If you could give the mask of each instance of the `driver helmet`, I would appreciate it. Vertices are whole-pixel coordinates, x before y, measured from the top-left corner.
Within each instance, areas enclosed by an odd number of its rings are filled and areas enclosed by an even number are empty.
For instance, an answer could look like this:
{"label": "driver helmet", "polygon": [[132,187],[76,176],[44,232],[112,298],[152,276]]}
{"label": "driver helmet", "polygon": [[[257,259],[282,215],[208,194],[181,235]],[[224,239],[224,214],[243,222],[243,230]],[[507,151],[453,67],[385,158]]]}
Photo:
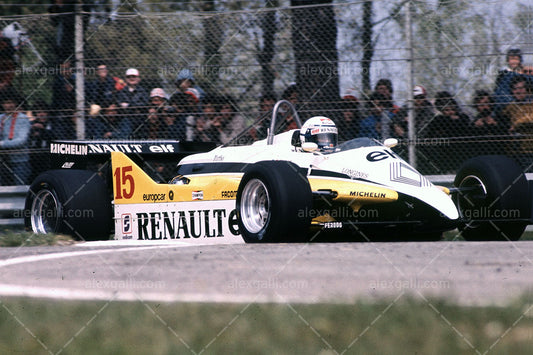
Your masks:
{"label": "driver helmet", "polygon": [[300,131],[300,140],[302,144],[310,142],[316,143],[321,151],[333,151],[337,145],[338,137],[338,132],[335,123],[329,118],[322,116],[316,116],[307,120],[302,127]]}

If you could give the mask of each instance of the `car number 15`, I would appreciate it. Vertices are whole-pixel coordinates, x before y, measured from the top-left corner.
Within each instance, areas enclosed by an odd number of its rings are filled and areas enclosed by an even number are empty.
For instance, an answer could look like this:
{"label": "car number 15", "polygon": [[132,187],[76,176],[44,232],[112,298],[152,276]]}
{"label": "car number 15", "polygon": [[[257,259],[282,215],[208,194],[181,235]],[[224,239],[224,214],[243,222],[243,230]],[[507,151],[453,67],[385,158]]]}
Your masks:
{"label": "car number 15", "polygon": [[115,169],[114,173],[116,189],[115,199],[128,199],[132,197],[134,193],[135,187],[135,182],[133,177],[131,173],[133,169],[132,166],[125,166],[123,167],[119,167]]}

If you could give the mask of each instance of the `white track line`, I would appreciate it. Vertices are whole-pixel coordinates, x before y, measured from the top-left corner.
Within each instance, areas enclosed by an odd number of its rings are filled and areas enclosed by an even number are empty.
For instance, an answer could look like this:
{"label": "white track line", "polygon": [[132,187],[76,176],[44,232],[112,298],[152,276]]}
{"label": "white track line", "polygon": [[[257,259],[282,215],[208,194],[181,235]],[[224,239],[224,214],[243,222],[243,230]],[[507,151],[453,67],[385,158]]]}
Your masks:
{"label": "white track line", "polygon": [[[132,301],[177,302],[221,302],[230,303],[253,302],[277,302],[272,297],[266,298],[250,295],[233,295],[217,294],[208,296],[204,294],[191,294],[140,292],[121,290],[113,290],[109,291],[99,290],[81,290],[52,287],[39,287],[8,284],[0,284],[0,296],[16,296],[70,300]],[[106,245],[137,245],[137,246],[118,248],[74,251],[25,256],[4,260],[0,260],[0,268],[27,263],[33,263],[58,259],[91,255],[155,249],[197,246],[197,244],[173,241],[169,243],[159,241],[147,246],[145,240],[141,243],[119,241],[115,243],[106,240],[105,243],[93,242],[83,243],[78,246],[91,247]]]}
{"label": "white track line", "polygon": [[165,248],[177,247],[190,246],[189,244],[186,245],[173,243],[175,244],[169,245],[160,245],[154,246],[136,247],[120,248],[91,250],[87,251],[65,252],[45,254],[34,255],[19,257],[14,258],[0,261],[0,268],[7,266],[25,263],[29,263],[49,260],[72,257],[89,255],[103,253],[121,252],[128,251],[134,251],[150,249]]}

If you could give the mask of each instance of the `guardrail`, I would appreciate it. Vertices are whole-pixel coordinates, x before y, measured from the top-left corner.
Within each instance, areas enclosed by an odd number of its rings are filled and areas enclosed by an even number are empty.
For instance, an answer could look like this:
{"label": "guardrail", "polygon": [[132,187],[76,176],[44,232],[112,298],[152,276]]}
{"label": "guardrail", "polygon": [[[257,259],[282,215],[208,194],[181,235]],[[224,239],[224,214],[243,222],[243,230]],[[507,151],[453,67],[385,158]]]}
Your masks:
{"label": "guardrail", "polygon": [[29,185],[22,185],[18,186],[0,186],[0,226],[24,226],[24,221],[22,217],[22,212],[24,208],[25,200],[26,195],[29,189]]}

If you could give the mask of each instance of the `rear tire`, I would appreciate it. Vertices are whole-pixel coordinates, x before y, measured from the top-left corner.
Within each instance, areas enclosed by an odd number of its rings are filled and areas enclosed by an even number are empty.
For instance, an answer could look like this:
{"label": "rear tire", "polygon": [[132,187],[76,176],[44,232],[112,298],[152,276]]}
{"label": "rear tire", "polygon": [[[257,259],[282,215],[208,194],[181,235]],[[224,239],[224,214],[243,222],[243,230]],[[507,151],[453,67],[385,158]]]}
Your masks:
{"label": "rear tire", "polygon": [[249,243],[286,242],[300,242],[306,240],[311,222],[312,194],[310,186],[306,176],[301,174],[297,165],[284,161],[262,161],[251,166],[247,169],[239,185],[236,200],[236,207],[240,232],[245,242]]}
{"label": "rear tire", "polygon": [[84,170],[52,170],[40,174],[31,185],[25,201],[25,224],[26,228],[40,234],[50,233],[67,234],[79,240],[108,240],[112,225],[112,213],[111,200],[104,180],[95,172]]}
{"label": "rear tire", "polygon": [[518,240],[523,233],[530,217],[529,185],[522,170],[516,162],[505,156],[481,156],[470,159],[461,166],[453,184],[464,191],[455,194],[455,201],[461,215],[467,222],[458,227],[465,240],[482,241],[489,241]]}

